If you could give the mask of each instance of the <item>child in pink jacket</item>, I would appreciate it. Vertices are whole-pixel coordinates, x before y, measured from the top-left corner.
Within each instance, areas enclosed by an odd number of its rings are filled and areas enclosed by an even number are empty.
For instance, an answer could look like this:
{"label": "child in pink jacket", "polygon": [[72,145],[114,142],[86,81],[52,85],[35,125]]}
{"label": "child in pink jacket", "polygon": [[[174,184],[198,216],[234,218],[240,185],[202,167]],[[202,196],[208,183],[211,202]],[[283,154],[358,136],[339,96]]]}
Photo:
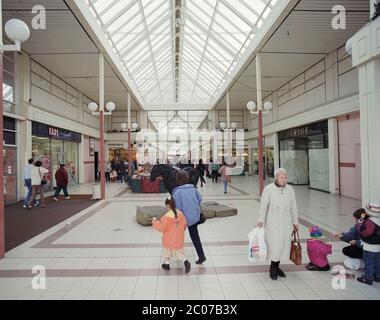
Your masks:
{"label": "child in pink jacket", "polygon": [[308,239],[307,244],[307,250],[310,262],[306,267],[309,271],[326,271],[330,270],[329,260],[328,262],[327,255],[332,254],[332,248],[331,244],[327,243],[326,245],[323,241],[319,239],[322,235],[321,230],[316,226],[310,227],[310,235],[311,239]]}
{"label": "child in pink jacket", "polygon": [[181,211],[177,210],[176,207],[174,198],[169,197],[165,202],[168,212],[159,220],[153,217],[153,228],[163,233],[162,241],[163,245],[163,251],[165,260],[161,267],[166,270],[170,270],[170,258],[172,257],[179,261],[183,262],[185,266],[186,273],[189,273],[191,269],[191,264],[187,259],[184,250],[184,243],[185,231],[187,224],[186,219],[184,215]]}

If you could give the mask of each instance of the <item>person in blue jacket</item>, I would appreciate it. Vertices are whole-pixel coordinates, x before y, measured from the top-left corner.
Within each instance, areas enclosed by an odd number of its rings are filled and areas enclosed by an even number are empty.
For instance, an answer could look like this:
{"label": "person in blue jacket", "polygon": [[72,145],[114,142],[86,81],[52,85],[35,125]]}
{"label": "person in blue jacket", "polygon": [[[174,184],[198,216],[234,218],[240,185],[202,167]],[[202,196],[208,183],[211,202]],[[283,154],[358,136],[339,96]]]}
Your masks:
{"label": "person in blue jacket", "polygon": [[365,208],[361,208],[356,210],[353,214],[356,224],[350,228],[348,232],[336,234],[335,237],[341,241],[346,242],[350,244],[349,246],[343,248],[342,253],[347,257],[355,259],[362,259],[363,253],[363,246],[359,235],[357,223],[360,218],[361,214],[366,213]]}
{"label": "person in blue jacket", "polygon": [[195,264],[201,264],[206,261],[206,259],[201,242],[198,231],[198,226],[200,219],[200,214],[201,212],[200,205],[202,201],[202,198],[199,192],[193,184],[189,184],[189,176],[187,172],[182,170],[177,173],[177,182],[178,186],[174,189],[172,194],[178,209],[183,212],[186,218],[190,236],[194,246],[197,252],[198,258]]}

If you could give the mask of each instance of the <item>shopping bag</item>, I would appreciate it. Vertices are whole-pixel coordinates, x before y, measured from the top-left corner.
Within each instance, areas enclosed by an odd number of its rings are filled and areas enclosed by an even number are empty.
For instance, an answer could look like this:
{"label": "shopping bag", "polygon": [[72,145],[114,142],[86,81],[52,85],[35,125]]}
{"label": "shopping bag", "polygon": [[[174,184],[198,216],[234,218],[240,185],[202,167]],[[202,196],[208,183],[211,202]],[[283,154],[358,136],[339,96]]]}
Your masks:
{"label": "shopping bag", "polygon": [[298,265],[302,265],[302,249],[300,241],[299,234],[298,230],[295,229],[292,234],[293,238],[293,239],[291,242],[290,255],[290,259],[294,264]]}
{"label": "shopping bag", "polygon": [[249,241],[249,252],[248,257],[249,261],[253,262],[265,260],[267,259],[267,247],[265,241],[265,229],[263,228],[255,227],[252,232],[251,231],[248,235]]}

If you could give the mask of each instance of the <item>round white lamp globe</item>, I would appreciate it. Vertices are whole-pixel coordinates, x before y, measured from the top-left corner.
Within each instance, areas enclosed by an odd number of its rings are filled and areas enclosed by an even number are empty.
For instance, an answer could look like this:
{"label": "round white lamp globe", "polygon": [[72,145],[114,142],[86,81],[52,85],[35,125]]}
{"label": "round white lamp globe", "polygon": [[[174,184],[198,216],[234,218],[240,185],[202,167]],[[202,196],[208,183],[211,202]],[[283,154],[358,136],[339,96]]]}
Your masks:
{"label": "round white lamp globe", "polygon": [[122,123],[121,125],[121,129],[124,130],[128,129],[127,128],[127,124],[126,123]]}
{"label": "round white lamp globe", "polygon": [[221,122],[220,125],[220,129],[224,130],[226,127],[226,123],[225,122]]}
{"label": "round white lamp globe", "polygon": [[93,112],[94,112],[96,111],[98,107],[96,103],[94,102],[90,102],[88,105],[88,109]]}
{"label": "round white lamp globe", "polygon": [[345,49],[347,53],[347,54],[352,55],[352,38],[351,38],[346,42],[345,47]]}
{"label": "round white lamp globe", "polygon": [[137,130],[138,128],[138,124],[136,123],[132,123],[132,130]]}
{"label": "round white lamp globe", "polygon": [[264,103],[264,107],[263,105],[265,111],[271,111],[273,107],[273,106],[272,102],[268,101]]}
{"label": "round white lamp globe", "polygon": [[232,122],[231,125],[231,127],[234,131],[237,127],[237,123],[236,122]]}
{"label": "round white lamp globe", "polygon": [[10,39],[15,42],[24,42],[29,39],[30,35],[30,31],[28,25],[24,22],[18,19],[12,19],[10,20],[9,20],[5,23],[4,30],[6,34],[9,38]]}
{"label": "round white lamp globe", "polygon": [[247,103],[247,107],[249,111],[254,111],[256,108],[256,103],[252,101],[251,101]]}
{"label": "round white lamp globe", "polygon": [[114,111],[116,107],[114,103],[112,102],[108,102],[106,105],[106,109],[110,112]]}

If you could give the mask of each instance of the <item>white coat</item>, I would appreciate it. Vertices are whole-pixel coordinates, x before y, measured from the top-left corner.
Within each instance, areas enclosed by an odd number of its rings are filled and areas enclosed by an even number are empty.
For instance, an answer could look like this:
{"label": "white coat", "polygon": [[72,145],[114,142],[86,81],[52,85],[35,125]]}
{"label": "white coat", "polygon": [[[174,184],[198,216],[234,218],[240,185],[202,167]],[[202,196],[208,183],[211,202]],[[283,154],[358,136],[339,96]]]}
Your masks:
{"label": "white coat", "polygon": [[268,252],[268,259],[275,261],[288,261],[290,256],[291,237],[293,230],[293,224],[298,224],[298,213],[294,190],[291,186],[279,187],[272,183],[265,188],[262,194],[258,222],[264,223],[265,231],[265,236]]}
{"label": "white coat", "polygon": [[49,170],[44,168],[43,166],[39,167],[33,166],[31,170],[31,179],[32,185],[36,185],[37,186],[41,185],[41,181],[45,174],[49,173]]}

